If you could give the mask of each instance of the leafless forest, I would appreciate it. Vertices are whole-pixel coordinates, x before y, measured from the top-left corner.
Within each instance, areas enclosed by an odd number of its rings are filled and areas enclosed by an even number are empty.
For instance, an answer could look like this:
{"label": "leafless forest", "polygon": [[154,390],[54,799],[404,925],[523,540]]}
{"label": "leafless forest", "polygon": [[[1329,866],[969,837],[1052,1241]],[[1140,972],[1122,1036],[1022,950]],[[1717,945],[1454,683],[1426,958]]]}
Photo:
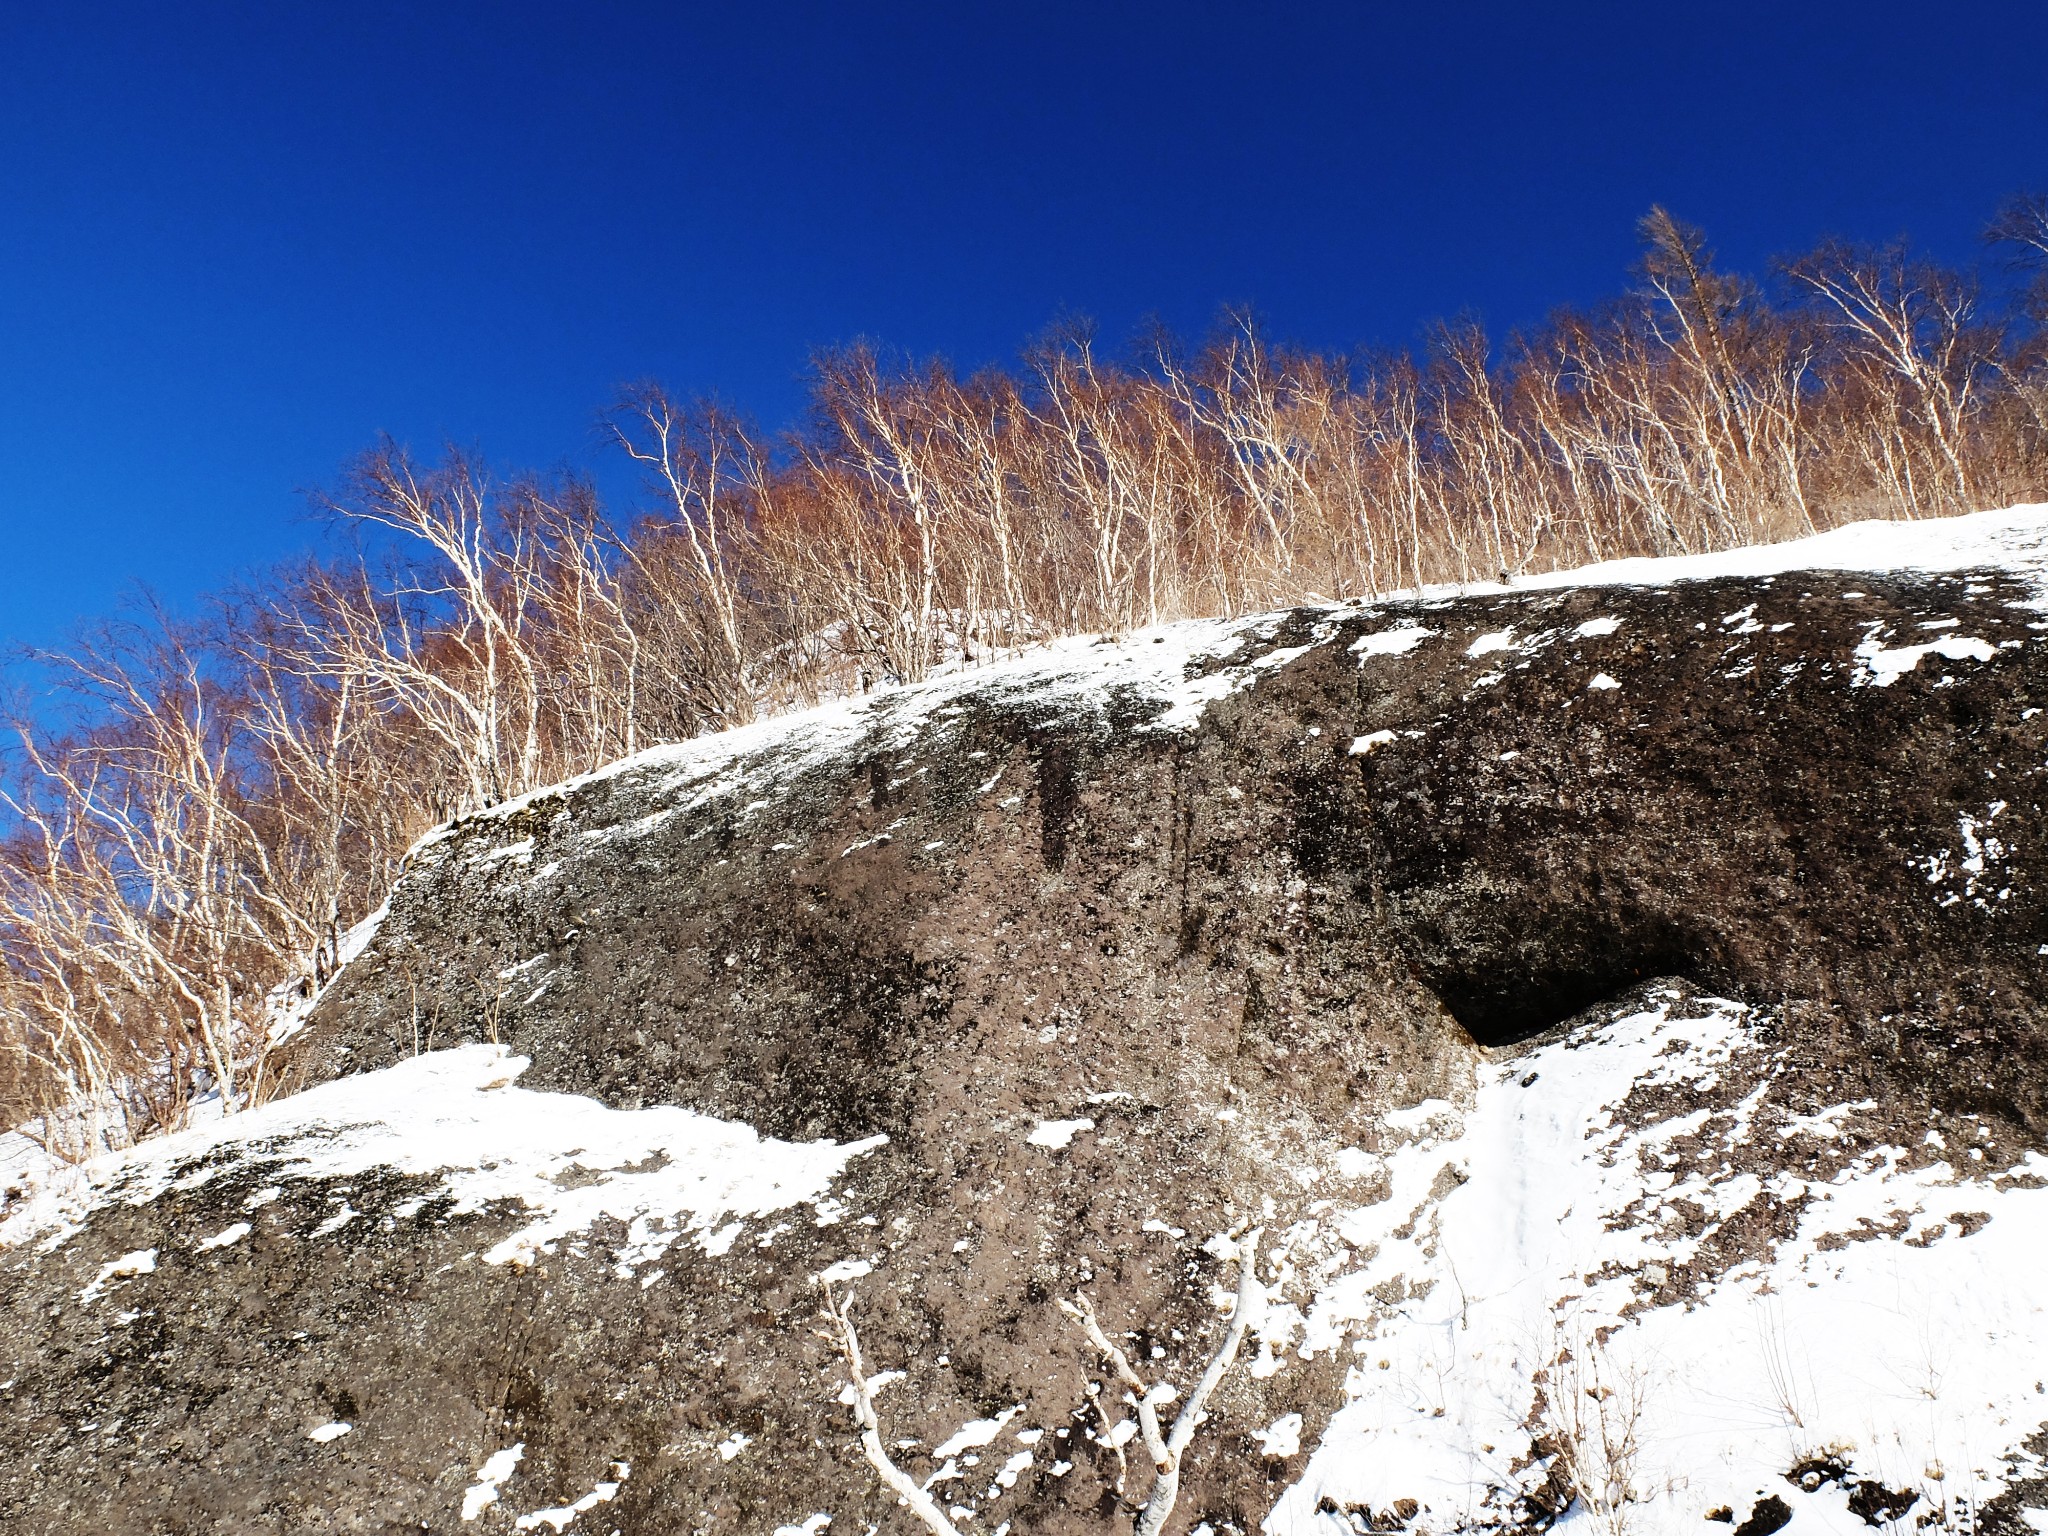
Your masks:
{"label": "leafless forest", "polygon": [[1415,352],[1340,357],[1288,350],[1236,319],[1196,350],[1163,338],[1112,359],[1079,329],[1047,336],[1011,370],[961,377],[941,364],[896,366],[861,348],[818,358],[810,422],[771,440],[723,411],[636,388],[606,416],[613,442],[645,471],[647,500],[614,517],[577,481],[495,478],[460,452],[427,463],[388,443],[354,463],[328,504],[359,552],[278,572],[190,617],[145,610],[93,629],[63,654],[24,658],[22,675],[59,691],[19,723],[0,774],[0,1122],[26,1125],[72,1156],[179,1123],[204,1093],[233,1111],[278,1091],[268,1038],[333,972],[342,935],[381,899],[411,843],[433,824],[656,744],[1063,635],[1522,574],[1616,556],[1694,552],[1797,536],[1859,518],[1938,516],[2048,495],[2048,198],[2017,198],[1995,220],[1981,271],[1946,270],[1904,249],[1826,245],[1755,280],[1717,270],[1698,233],[1657,210],[1642,222],[1643,260],[1622,297],[1500,341],[1471,324],[1444,324]]}

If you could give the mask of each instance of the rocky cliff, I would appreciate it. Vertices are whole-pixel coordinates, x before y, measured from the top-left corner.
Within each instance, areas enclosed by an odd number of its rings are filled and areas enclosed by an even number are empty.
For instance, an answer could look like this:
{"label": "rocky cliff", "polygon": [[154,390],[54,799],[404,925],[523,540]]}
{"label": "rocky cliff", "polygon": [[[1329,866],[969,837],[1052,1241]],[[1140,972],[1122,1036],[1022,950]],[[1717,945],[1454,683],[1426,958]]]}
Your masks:
{"label": "rocky cliff", "polygon": [[15,1192],[0,1229],[0,1511],[26,1532],[913,1530],[862,1454],[824,1295],[851,1296],[884,1441],[963,1532],[1123,1530],[1151,1481],[1126,1393],[1062,1304],[1084,1296],[1139,1370],[1187,1395],[1224,1335],[1253,1228],[1260,1305],[1189,1449],[1172,1532],[1542,1528],[1562,1518],[1619,1530],[2042,1529],[2048,1345],[2048,1036],[2042,773],[2048,768],[2048,508],[1931,525],[1864,525],[1800,545],[1074,643],[641,757],[444,828],[421,844],[362,949],[280,1047],[293,1096]]}

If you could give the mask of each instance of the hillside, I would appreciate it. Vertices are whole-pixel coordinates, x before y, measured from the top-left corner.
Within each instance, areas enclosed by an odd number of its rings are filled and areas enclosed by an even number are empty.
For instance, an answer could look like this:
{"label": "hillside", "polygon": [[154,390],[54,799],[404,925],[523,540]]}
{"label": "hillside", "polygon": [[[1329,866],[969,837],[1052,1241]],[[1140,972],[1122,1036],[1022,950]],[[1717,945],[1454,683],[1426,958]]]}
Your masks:
{"label": "hillside", "polygon": [[1096,1347],[1060,1306],[1084,1294],[1141,1371],[1190,1394],[1235,1311],[1247,1335],[1188,1451],[1173,1533],[1595,1528],[1620,1531],[2048,1530],[2048,1032],[2041,775],[2048,764],[2048,507],[1927,523],[1855,525],[1797,544],[1076,641],[639,756],[446,826],[415,847],[388,905],[283,1045],[293,1095],[60,1175],[23,1171],[0,1211],[0,1512],[27,1531],[913,1531],[863,1455],[825,1296],[854,1297],[882,1440],[965,1533],[1123,1530],[1150,1483],[1137,1422]]}

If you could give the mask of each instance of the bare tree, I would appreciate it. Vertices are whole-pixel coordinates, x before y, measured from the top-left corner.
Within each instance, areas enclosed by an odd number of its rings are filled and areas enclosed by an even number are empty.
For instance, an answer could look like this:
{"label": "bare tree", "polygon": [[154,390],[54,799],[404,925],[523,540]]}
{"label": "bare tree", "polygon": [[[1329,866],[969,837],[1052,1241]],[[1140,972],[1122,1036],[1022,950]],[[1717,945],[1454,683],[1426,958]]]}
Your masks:
{"label": "bare tree", "polygon": [[1549,1362],[1540,1374],[1539,1423],[1544,1437],[1553,1448],[1566,1483],[1602,1536],[1626,1536],[1634,1508],[1648,1496],[1639,1484],[1640,1432],[1647,1401],[1646,1383],[1638,1371],[1611,1352],[1604,1329],[1586,1330],[1575,1320],[1556,1325]]}
{"label": "bare tree", "polygon": [[80,1089],[92,1096],[115,1087],[111,1074],[155,1056],[168,1074],[173,1105],[190,1067],[204,1069],[228,1113],[262,1098],[268,994],[281,980],[309,969],[320,939],[315,916],[295,903],[293,886],[260,825],[262,803],[250,797],[241,753],[243,701],[210,670],[202,639],[152,613],[142,623],[109,627],[64,655],[46,658],[63,686],[97,706],[103,722],[82,735],[53,737],[27,724],[19,728],[22,781],[0,797],[16,828],[10,858],[0,869],[0,927],[7,932],[17,1039],[48,1041],[52,1069],[81,1074]]}
{"label": "bare tree", "polygon": [[2003,204],[1987,229],[1987,239],[1994,243],[2005,243],[2018,247],[2028,265],[2037,266],[2048,261],[2048,194],[2034,192],[2016,195]]}
{"label": "bare tree", "polygon": [[1833,324],[1852,354],[1876,365],[1881,375],[1897,381],[1900,412],[1926,430],[1952,485],[1938,504],[1943,510],[1966,510],[1974,505],[1975,488],[1965,454],[1989,356],[1996,351],[1995,331],[1981,320],[1975,284],[1961,275],[1915,260],[1900,245],[1871,251],[1831,243],[1786,268],[1791,277],[1820,298],[1833,313]]}
{"label": "bare tree", "polygon": [[529,544],[531,527],[502,522],[482,469],[455,452],[438,469],[425,470],[390,442],[357,462],[344,495],[330,503],[340,516],[403,536],[432,557],[418,572],[403,570],[381,591],[365,565],[319,573],[280,621],[294,628],[307,673],[353,678],[374,705],[407,715],[436,744],[461,783],[457,810],[478,810],[546,781],[542,777],[543,673],[534,642],[542,580]]}
{"label": "bare tree", "polygon": [[[751,545],[746,492],[762,479],[762,456],[741,424],[715,404],[681,409],[656,387],[646,385],[628,394],[608,417],[612,436],[629,457],[649,471],[666,500],[666,521],[619,548],[634,565],[681,643],[673,647],[686,691],[702,691],[702,716],[720,725],[745,723],[757,706],[758,637],[744,577]],[[659,563],[651,556],[662,543],[676,544],[684,559]]]}

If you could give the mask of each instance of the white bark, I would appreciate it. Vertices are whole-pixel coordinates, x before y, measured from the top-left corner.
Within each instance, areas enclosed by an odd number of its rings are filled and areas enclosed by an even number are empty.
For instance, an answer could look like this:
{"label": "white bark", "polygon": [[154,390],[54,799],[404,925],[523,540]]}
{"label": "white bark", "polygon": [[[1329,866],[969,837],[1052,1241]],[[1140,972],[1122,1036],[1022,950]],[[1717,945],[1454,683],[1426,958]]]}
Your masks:
{"label": "white bark", "polygon": [[1135,1536],[1160,1536],[1177,1503],[1185,1453],[1206,1419],[1206,1405],[1236,1359],[1251,1324],[1264,1312],[1265,1292],[1256,1272],[1257,1249],[1263,1230],[1254,1228],[1238,1241],[1239,1281],[1235,1303],[1223,1338],[1170,1430],[1162,1433],[1157,1409],[1175,1395],[1169,1382],[1145,1384],[1124,1351],[1103,1332],[1090,1300],[1084,1294],[1074,1303],[1061,1302],[1062,1309],[1077,1322],[1132,1396],[1143,1440],[1154,1465],[1155,1481],[1137,1522]]}
{"label": "white bark", "polygon": [[936,1536],[962,1536],[958,1529],[931,1496],[894,1463],[882,1441],[870,1377],[866,1373],[856,1329],[851,1316],[853,1297],[850,1292],[842,1302],[827,1284],[825,1288],[827,1317],[833,1326],[830,1336],[837,1345],[846,1364],[853,1399],[852,1410],[861,1434],[862,1451],[882,1482]]}

